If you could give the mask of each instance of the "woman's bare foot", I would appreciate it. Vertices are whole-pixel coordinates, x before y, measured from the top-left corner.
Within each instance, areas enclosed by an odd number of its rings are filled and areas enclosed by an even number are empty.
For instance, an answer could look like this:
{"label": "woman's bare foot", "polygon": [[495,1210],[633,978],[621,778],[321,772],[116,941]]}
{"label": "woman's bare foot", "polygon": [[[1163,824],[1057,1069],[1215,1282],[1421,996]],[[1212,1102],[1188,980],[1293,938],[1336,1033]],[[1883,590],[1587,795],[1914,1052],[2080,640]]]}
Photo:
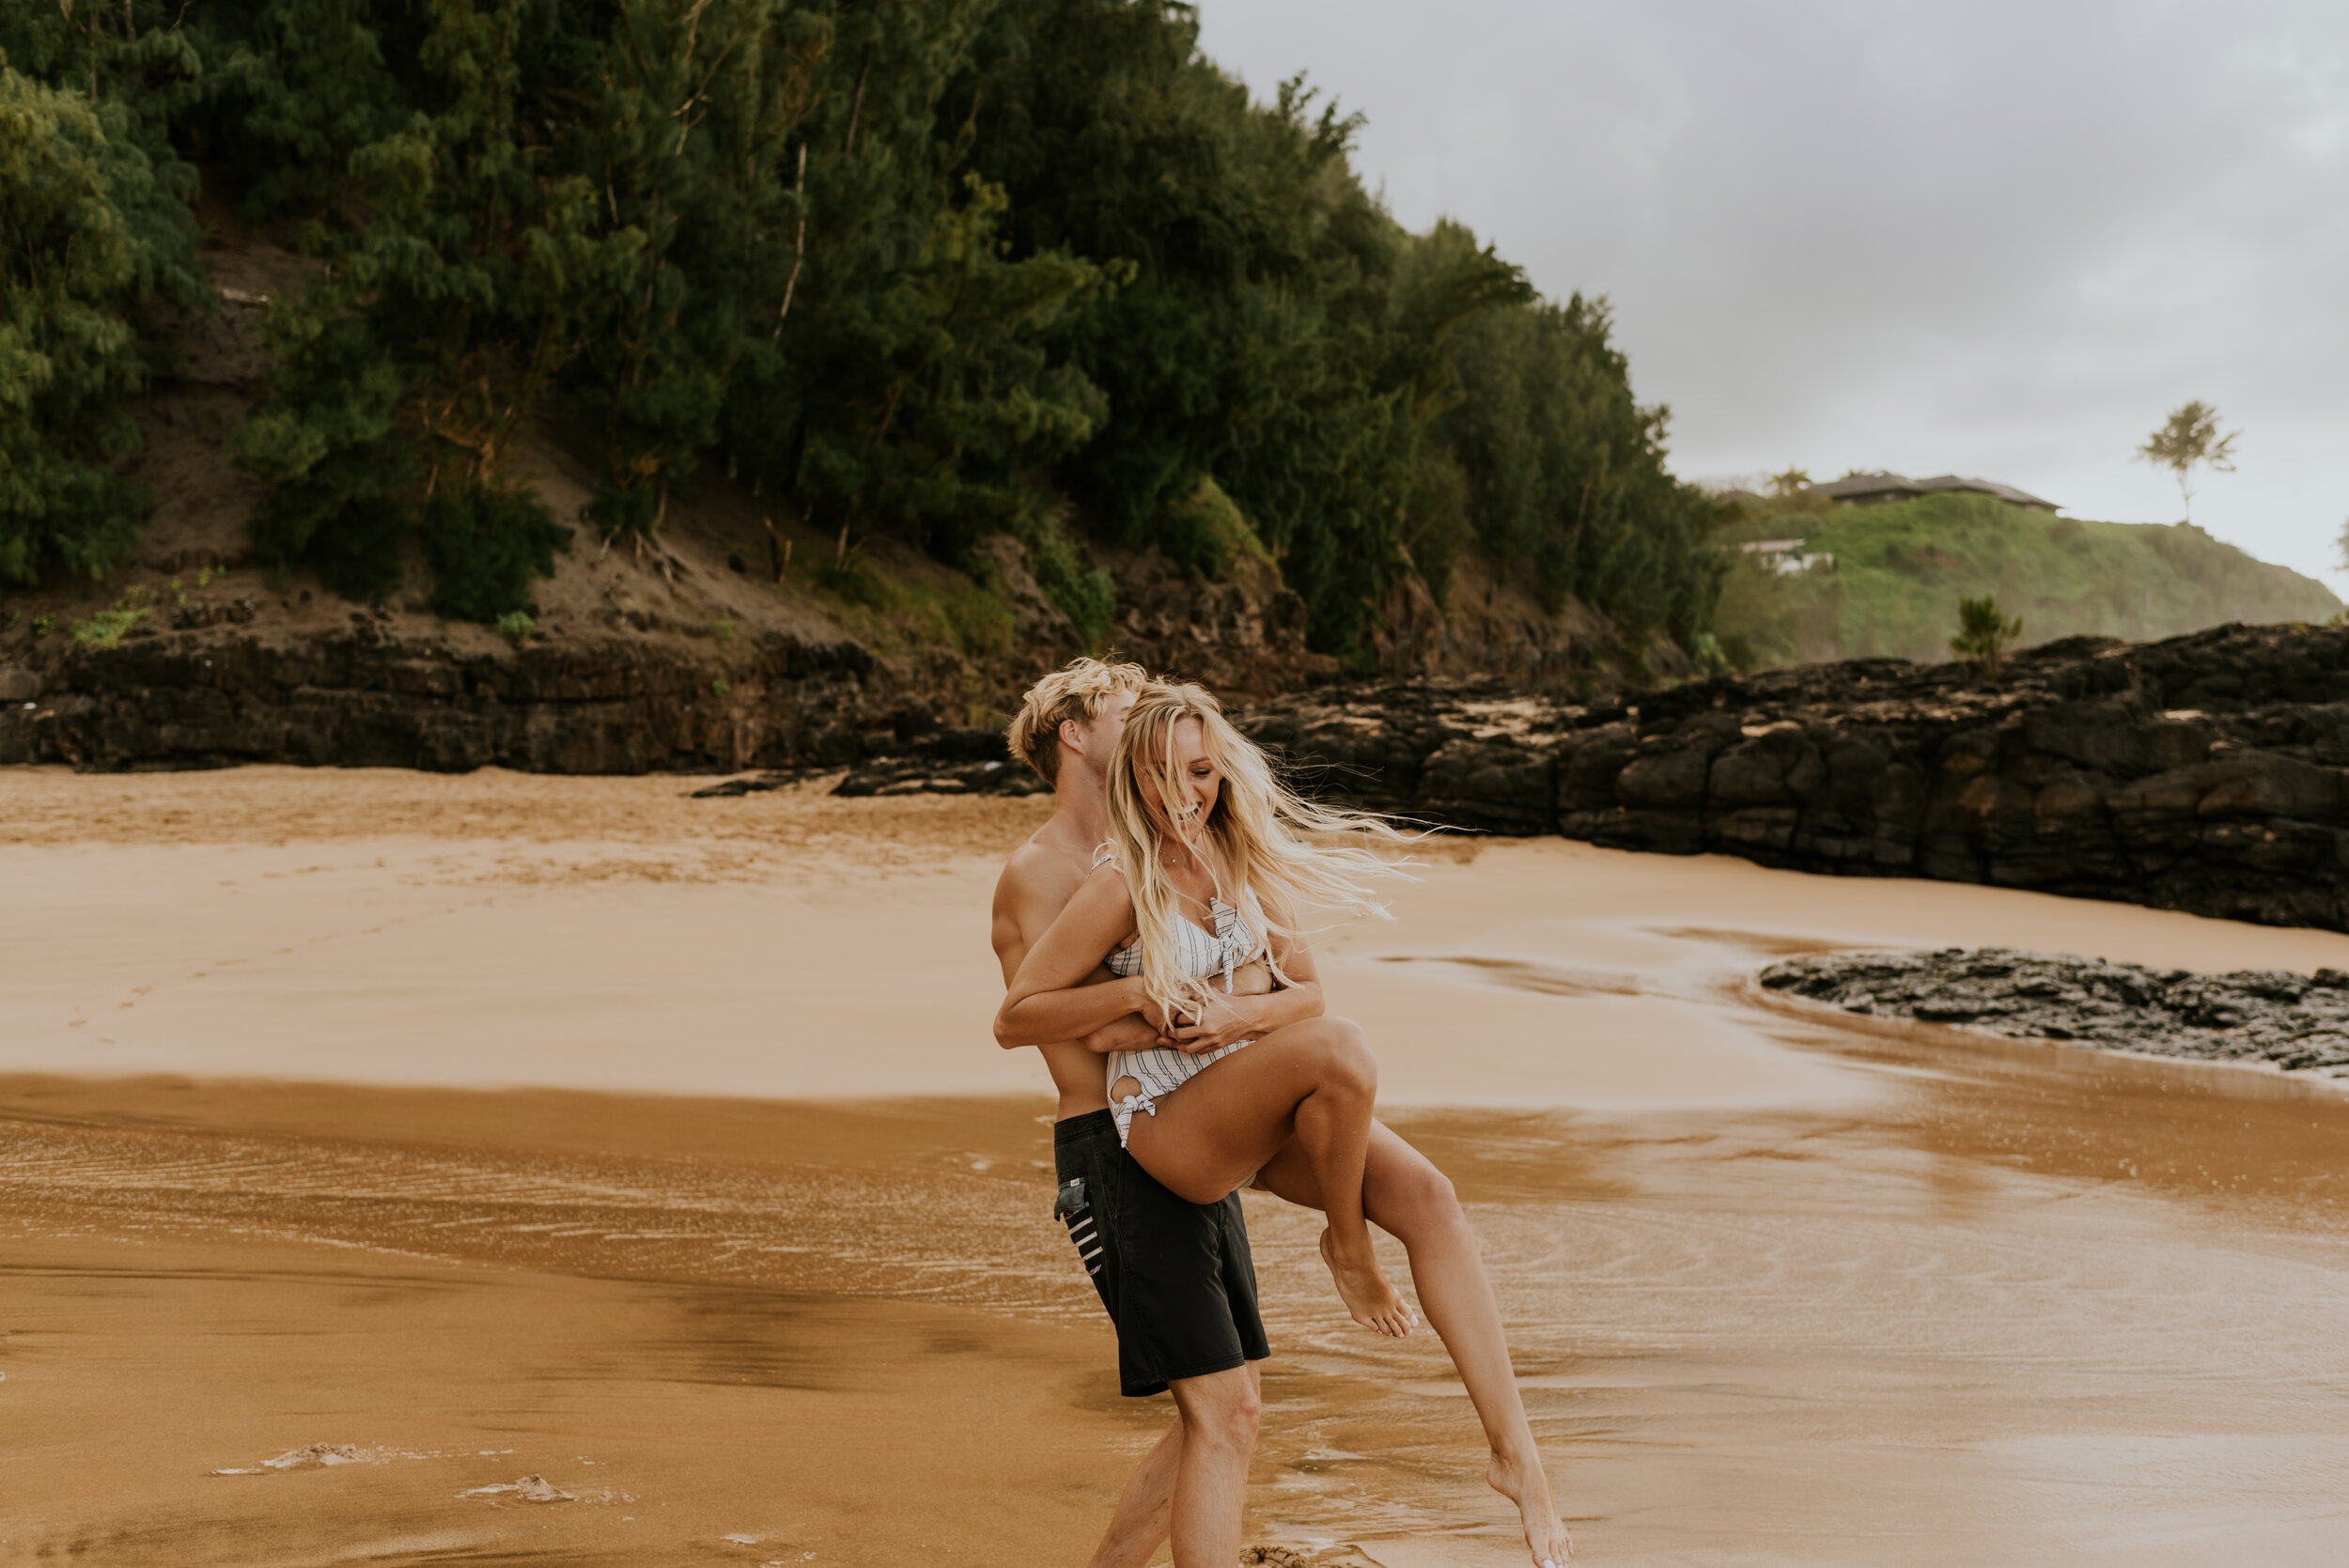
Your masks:
{"label": "woman's bare foot", "polygon": [[1532,1561],[1540,1568],[1563,1568],[1573,1552],[1571,1537],[1556,1511],[1546,1474],[1535,1455],[1512,1464],[1496,1455],[1488,1466],[1487,1483],[1517,1507]]}
{"label": "woman's bare foot", "polygon": [[1343,1265],[1334,1254],[1330,1230],[1324,1229],[1319,1241],[1320,1252],[1332,1276],[1338,1292],[1354,1321],[1379,1333],[1395,1338],[1407,1337],[1417,1324],[1417,1314],[1383,1277],[1373,1259],[1366,1258],[1359,1265]]}

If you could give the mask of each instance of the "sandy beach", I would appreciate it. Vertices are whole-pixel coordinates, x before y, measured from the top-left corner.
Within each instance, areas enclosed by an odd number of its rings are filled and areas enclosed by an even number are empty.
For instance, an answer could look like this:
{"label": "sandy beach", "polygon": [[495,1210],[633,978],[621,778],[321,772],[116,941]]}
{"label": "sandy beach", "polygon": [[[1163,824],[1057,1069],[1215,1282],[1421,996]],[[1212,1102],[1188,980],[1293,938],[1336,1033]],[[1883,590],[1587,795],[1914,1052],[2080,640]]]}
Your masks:
{"label": "sandy beach", "polygon": [[[1000,982],[985,943],[987,893],[1041,802],[930,798],[834,800],[819,785],[694,801],[695,781],[251,768],[198,775],[0,775],[0,1562],[1078,1563],[1166,1405],[1117,1398],[1109,1329],[1048,1208],[1050,1102],[1041,1064],[988,1038]],[[1852,1017],[1762,992],[1750,974],[1773,956],[1841,948],[1999,944],[2196,969],[2349,967],[2349,938],[1951,884],[1836,879],[1538,840],[1438,846],[1393,913],[1325,937],[1330,1005],[1369,1029],[1389,1118],[1453,1175],[1488,1253],[1537,1431],[1589,1563],[2073,1564],[2197,1550],[2263,1564],[2334,1563],[2349,1522],[2349,1096],[2335,1083]],[[1474,1568],[1523,1560],[1439,1343],[1377,1342],[1346,1324],[1314,1257],[1311,1217],[1250,1197],[1273,1344],[1248,1537],[1316,1562]]]}

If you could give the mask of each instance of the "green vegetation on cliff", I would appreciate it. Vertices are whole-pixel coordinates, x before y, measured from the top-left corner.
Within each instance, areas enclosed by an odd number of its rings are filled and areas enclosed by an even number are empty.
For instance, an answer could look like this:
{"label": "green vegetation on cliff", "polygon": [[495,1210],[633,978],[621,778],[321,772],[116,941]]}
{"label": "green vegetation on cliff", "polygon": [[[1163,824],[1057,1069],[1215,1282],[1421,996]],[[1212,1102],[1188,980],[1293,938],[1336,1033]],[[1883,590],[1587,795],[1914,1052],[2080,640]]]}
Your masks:
{"label": "green vegetation on cliff", "polygon": [[1991,596],[2023,621],[2020,642],[2030,645],[2077,633],[2155,640],[2225,623],[2324,622],[2341,613],[2341,603],[2322,584],[2281,567],[2263,563],[2190,525],[2123,524],[2060,518],[1977,494],[1945,493],[1875,506],[1841,506],[1822,514],[1784,511],[1751,517],[1730,531],[1748,539],[1799,539],[1804,553],[1832,555],[1834,565],[1781,574],[1769,557],[1736,552],[1719,607],[1718,631],[1731,659],[1749,667],[1872,655],[1944,660],[1964,598]]}
{"label": "green vegetation on cliff", "polygon": [[1190,571],[1220,572],[1236,536],[1197,497],[1225,495],[1305,602],[1315,647],[1364,660],[1392,589],[1414,575],[1441,598],[1459,551],[1474,540],[1556,609],[1574,598],[1627,629],[1701,644],[1720,579],[1706,502],[1664,469],[1664,411],[1636,405],[1603,301],[1537,299],[1517,270],[1456,225],[1408,234],[1361,186],[1348,163],[1355,124],[1297,80],[1263,102],[1198,54],[1192,8],[1166,0],[127,0],[0,9],[0,212],[11,234],[119,233],[123,256],[39,241],[0,257],[0,346],[56,390],[0,404],[10,471],[50,477],[0,493],[0,582],[62,567],[101,575],[124,553],[135,508],[111,474],[132,438],[118,414],[163,339],[151,306],[194,303],[194,179],[316,260],[309,286],[272,303],[276,377],[240,439],[241,461],[268,487],[252,529],[261,556],[364,600],[384,598],[420,558],[446,612],[491,621],[518,611],[565,534],[506,461],[525,425],[554,428],[594,469],[597,491],[581,520],[607,537],[657,537],[673,487],[698,469],[719,467],[839,542],[883,531],[961,565],[989,535],[1018,537],[1045,592],[1096,635],[1109,624],[1111,587],[1083,545],[1156,546]]}
{"label": "green vegetation on cliff", "polygon": [[[147,380],[132,317],[156,302],[194,303],[203,297],[186,205],[194,177],[117,98],[61,90],[12,70],[6,60],[58,58],[19,47],[0,61],[0,582],[30,581],[44,566],[100,576],[135,539],[140,500],[118,476],[116,464],[138,443],[121,403]],[[149,97],[179,96],[178,60],[169,52],[126,48],[86,62],[88,73],[132,68],[163,84]]]}

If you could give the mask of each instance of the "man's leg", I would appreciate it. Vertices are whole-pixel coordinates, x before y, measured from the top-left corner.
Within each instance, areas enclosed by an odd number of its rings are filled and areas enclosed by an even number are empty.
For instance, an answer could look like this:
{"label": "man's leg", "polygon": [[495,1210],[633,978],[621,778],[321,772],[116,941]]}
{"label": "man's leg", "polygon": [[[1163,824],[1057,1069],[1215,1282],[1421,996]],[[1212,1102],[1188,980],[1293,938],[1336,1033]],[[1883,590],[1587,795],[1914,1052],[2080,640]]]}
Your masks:
{"label": "man's leg", "polygon": [[1128,1483],[1107,1529],[1087,1568],[1143,1568],[1168,1535],[1174,1490],[1184,1447],[1184,1422],[1178,1400],[1177,1411],[1168,1430],[1147,1453]]}
{"label": "man's leg", "polygon": [[[1063,1201],[1055,1206],[1066,1224],[1072,1243],[1113,1323],[1117,1318],[1125,1252],[1125,1227],[1118,1222],[1123,1172],[1115,1167],[1121,1157],[1113,1120],[1105,1110],[1063,1120],[1054,1128],[1056,1172],[1063,1185]],[[1104,1534],[1089,1560],[1089,1568],[1143,1568],[1167,1536],[1172,1498],[1182,1449],[1182,1421],[1178,1409],[1168,1429],[1130,1476]],[[1082,1189],[1071,1194],[1068,1183],[1081,1181]]]}
{"label": "man's leg", "polygon": [[1261,1409],[1259,1367],[1252,1364],[1169,1384],[1183,1421],[1183,1437],[1175,1479],[1170,1525],[1175,1568],[1229,1568],[1237,1559],[1241,1544],[1241,1519],[1249,1466],[1258,1432]]}
{"label": "man's leg", "polygon": [[[1533,1562],[1563,1565],[1573,1550],[1569,1535],[1559,1518],[1514,1374],[1501,1319],[1474,1237],[1450,1182],[1426,1157],[1381,1123],[1373,1123],[1365,1161],[1363,1204],[1369,1221],[1396,1237],[1406,1249],[1419,1302],[1452,1358],[1477,1412],[1491,1452],[1487,1483],[1517,1506]],[[1320,1196],[1310,1164],[1293,1145],[1284,1149],[1260,1172],[1258,1186],[1292,1203],[1318,1209]]]}

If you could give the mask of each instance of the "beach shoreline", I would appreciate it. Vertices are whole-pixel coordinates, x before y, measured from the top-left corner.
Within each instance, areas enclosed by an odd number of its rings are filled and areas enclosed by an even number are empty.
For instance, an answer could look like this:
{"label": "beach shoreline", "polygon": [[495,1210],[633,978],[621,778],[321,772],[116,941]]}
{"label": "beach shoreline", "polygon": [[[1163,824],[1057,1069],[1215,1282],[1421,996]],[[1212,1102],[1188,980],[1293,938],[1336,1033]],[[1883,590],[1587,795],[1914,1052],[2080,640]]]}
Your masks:
{"label": "beach shoreline", "polygon": [[[408,1560],[486,1552],[576,1562],[1042,1562],[1081,1554],[1166,1405],[1116,1398],[1108,1327],[1047,1208],[1050,1102],[1034,1061],[992,1048],[983,901],[1001,856],[1039,815],[1031,801],[684,800],[690,782],[243,770],[198,776],[0,775],[12,982],[0,1001],[2,1467],[35,1481],[0,1510],[0,1562],[96,1540],[119,1562]],[[1385,1114],[1450,1174],[1485,1245],[1539,1438],[1593,1560],[2056,1563],[2225,1545],[2266,1562],[2316,1562],[2349,1515],[2349,1428],[2329,1375],[2293,1350],[2349,1333],[2349,1110],[2336,1085],[1857,1017],[1762,992],[1750,975],[1771,957],[1843,945],[2068,944],[2134,962],[2219,970],[2349,963],[2349,939],[1983,889],[1836,879],[1547,843],[1486,841],[1432,857],[1383,922],[1325,938],[1333,1009],[1361,1017],[1380,1054]],[[1274,1346],[1248,1537],[1320,1560],[1407,1568],[1516,1561],[1461,1391],[1432,1336],[1373,1343],[1336,1312],[1304,1212],[1248,1198]],[[318,1444],[356,1457],[268,1465]],[[500,1492],[532,1476],[568,1499]]]}

